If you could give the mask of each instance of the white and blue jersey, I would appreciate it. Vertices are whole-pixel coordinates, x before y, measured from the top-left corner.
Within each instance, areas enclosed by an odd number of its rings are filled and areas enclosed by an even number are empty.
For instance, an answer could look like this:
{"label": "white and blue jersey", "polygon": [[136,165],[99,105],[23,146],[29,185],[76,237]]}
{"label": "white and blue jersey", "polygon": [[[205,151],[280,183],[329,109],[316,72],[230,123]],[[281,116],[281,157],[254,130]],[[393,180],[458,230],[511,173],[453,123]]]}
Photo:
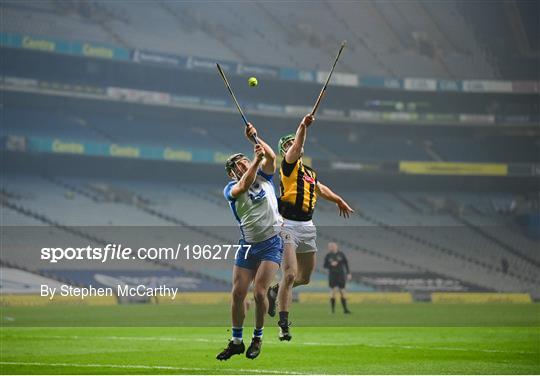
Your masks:
{"label": "white and blue jersey", "polygon": [[278,209],[278,204],[273,183],[273,176],[265,173],[259,169],[255,180],[248,190],[234,199],[231,195],[231,189],[238,182],[234,181],[229,182],[224,189],[224,196],[228,201],[234,215],[239,224],[243,240],[248,243],[256,243],[264,241],[278,234],[283,221]]}

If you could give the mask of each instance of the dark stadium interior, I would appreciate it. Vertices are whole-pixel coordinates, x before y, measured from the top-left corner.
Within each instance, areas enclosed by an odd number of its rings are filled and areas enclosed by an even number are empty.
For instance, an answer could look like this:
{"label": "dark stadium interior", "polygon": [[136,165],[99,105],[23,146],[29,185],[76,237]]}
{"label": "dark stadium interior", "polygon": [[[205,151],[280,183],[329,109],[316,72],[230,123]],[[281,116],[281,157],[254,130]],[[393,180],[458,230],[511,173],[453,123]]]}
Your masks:
{"label": "dark stadium interior", "polygon": [[[321,227],[320,246],[335,237],[349,250],[355,281],[352,291],[387,289],[372,282],[374,276],[432,273],[464,284],[468,290],[528,292],[539,298],[538,209],[538,168],[540,148],[538,85],[531,93],[456,91],[431,91],[332,85],[326,97],[322,111],[306,145],[306,155],[320,171],[320,179],[337,187],[359,210],[351,221],[339,221],[331,205],[322,202],[315,219]],[[3,158],[2,192],[3,222],[10,225],[54,224],[58,233],[66,232],[59,225],[105,225],[168,226],[180,224],[234,226],[220,192],[226,180],[221,168],[213,162],[165,161],[128,156],[140,148],[169,148],[190,154],[211,153],[216,161],[236,151],[251,152],[243,136],[239,120],[217,74],[209,69],[182,69],[172,66],[50,52],[34,48],[2,47],[1,68],[4,81],[1,106]],[[425,0],[414,3],[362,3],[361,8],[392,26],[371,34],[367,26],[347,21],[347,2],[328,2],[322,7],[342,23],[333,35],[319,35],[297,22],[295,28],[283,28],[279,20],[288,17],[279,6],[256,2],[241,8],[226,5],[223,12],[207,12],[207,19],[216,21],[213,27],[199,18],[184,17],[202,10],[196,2],[160,2],[152,9],[144,2],[124,13],[116,2],[64,2],[23,2],[6,1],[1,4],[7,16],[3,31],[96,43],[179,55],[301,69],[325,69],[326,57],[345,30],[353,35],[347,57],[339,68],[341,72],[392,78],[415,77],[456,80],[469,79],[538,80],[538,41],[534,37],[534,5],[519,2],[489,6],[490,17],[501,21],[485,23],[483,2],[447,2],[438,6]],[[232,72],[230,80],[250,119],[273,146],[281,135],[291,132],[317,95],[320,83],[262,77],[256,91],[245,84],[245,75]],[[401,161],[505,164],[509,177],[407,175],[398,172]],[[263,15],[258,19],[282,39],[271,42],[265,34],[254,33],[249,40],[226,25],[231,20],[247,16],[248,28],[250,11]],[[135,32],[134,26],[145,13],[161,22],[153,41]],[[36,147],[50,139],[69,149],[67,154],[24,151],[27,146]],[[198,277],[229,283],[228,264],[212,267]],[[40,273],[45,270],[6,251],[1,262]],[[515,19],[517,8],[525,32],[520,45],[509,42],[517,37],[507,19]],[[366,234],[356,237],[344,230],[342,239],[324,226],[346,225]],[[112,145],[123,145],[124,158],[102,157],[99,151]],[[266,41],[270,50],[261,55],[246,53],[252,44]],[[166,30],[181,30],[184,38],[195,38],[192,44],[177,43]],[[138,99],[129,99],[127,90],[149,91]],[[67,36],[57,17],[69,23],[73,36]],[[422,25],[430,33],[411,32],[414,22]],[[223,28],[231,32],[230,40],[216,37]],[[445,10],[457,21],[452,24],[440,17]],[[96,148],[90,156],[76,148]],[[462,243],[456,243],[453,231],[459,232]],[[468,27],[459,31],[455,27],[461,22]],[[208,223],[206,211],[216,213]],[[30,12],[35,22],[24,22]],[[211,40],[206,49],[195,48]],[[315,278],[324,279],[320,269]],[[83,208],[85,217],[77,214]]]}
{"label": "dark stadium interior", "polygon": [[[540,4],[539,0],[204,0],[0,0],[0,374],[126,374],[130,373],[261,374],[539,374],[540,286]],[[295,132],[303,117],[311,112],[341,42],[347,42],[305,140],[303,162],[316,170],[318,181],[330,187],[355,209],[350,218],[342,218],[335,204],[319,197],[313,218],[317,231],[317,262],[308,284],[294,289],[291,317],[294,341],[278,343],[276,317],[265,317],[265,354],[255,361],[216,362],[214,353],[234,331],[229,327],[233,258],[168,259],[46,260],[42,248],[116,245],[133,248],[209,244],[238,244],[240,235],[234,199],[224,196],[226,159],[235,152],[253,156],[253,145],[244,137],[244,124],[215,67],[222,66],[248,120],[256,126],[259,134],[277,153],[280,137]],[[43,286],[98,287],[149,285],[161,283],[179,288],[180,299],[127,297],[51,300],[43,295]],[[329,311],[329,276],[323,262],[331,241],[348,257],[347,295],[352,315]],[[261,293],[246,298],[250,327]],[[278,171],[272,180],[277,192],[282,181]]]}

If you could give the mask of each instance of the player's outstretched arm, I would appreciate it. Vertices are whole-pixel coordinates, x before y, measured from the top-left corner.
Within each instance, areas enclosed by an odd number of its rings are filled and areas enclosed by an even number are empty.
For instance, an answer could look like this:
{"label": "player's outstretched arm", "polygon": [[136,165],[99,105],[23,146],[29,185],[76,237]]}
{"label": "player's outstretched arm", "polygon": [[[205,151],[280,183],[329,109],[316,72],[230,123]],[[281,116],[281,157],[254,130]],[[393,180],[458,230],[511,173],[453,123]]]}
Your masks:
{"label": "player's outstretched arm", "polygon": [[254,142],[254,136],[257,136],[259,143],[263,148],[264,152],[264,159],[261,165],[261,169],[265,174],[270,175],[274,175],[276,168],[276,155],[272,149],[264,140],[260,138],[255,127],[249,122],[245,130],[245,134],[248,139],[252,142]]}
{"label": "player's outstretched arm", "polygon": [[287,151],[285,155],[285,161],[290,164],[294,163],[301,157],[303,150],[307,133],[307,128],[312,124],[315,119],[313,115],[307,114],[302,120],[298,127],[293,144]]}
{"label": "player's outstretched arm", "polygon": [[263,147],[259,144],[254,145],[254,158],[247,170],[236,184],[232,187],[231,192],[231,196],[235,198],[248,190],[250,186],[254,183],[257,175],[257,171],[264,157],[264,152]]}
{"label": "player's outstretched arm", "polygon": [[344,218],[348,218],[354,211],[340,196],[333,192],[330,188],[319,182],[317,182],[316,189],[318,195],[327,200],[335,203],[338,207],[340,215],[344,217]]}

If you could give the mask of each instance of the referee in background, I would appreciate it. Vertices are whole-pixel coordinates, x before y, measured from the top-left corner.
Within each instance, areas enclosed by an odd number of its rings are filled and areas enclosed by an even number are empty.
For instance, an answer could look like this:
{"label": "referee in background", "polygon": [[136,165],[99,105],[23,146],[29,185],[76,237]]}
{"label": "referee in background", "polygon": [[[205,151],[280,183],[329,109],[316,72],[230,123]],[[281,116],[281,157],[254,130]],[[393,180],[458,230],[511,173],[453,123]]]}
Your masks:
{"label": "referee in background", "polygon": [[347,259],[343,252],[339,251],[337,243],[333,242],[328,242],[328,252],[324,261],[324,268],[328,269],[329,281],[329,286],[331,289],[330,301],[331,305],[332,313],[335,313],[335,304],[336,290],[339,289],[339,291],[343,308],[345,314],[350,314],[351,312],[348,308],[345,293],[345,289],[346,281],[351,279],[351,276]]}

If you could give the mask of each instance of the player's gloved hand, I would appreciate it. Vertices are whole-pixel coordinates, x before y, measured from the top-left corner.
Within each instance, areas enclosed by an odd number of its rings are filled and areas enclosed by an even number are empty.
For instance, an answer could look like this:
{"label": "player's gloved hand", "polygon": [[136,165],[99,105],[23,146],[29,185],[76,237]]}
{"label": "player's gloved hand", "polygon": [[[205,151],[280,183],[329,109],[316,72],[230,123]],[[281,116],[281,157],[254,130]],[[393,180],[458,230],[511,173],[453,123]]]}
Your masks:
{"label": "player's gloved hand", "polygon": [[245,134],[246,138],[250,141],[254,141],[254,139],[257,135],[257,131],[255,127],[254,127],[252,123],[248,123],[248,124],[245,129]]}
{"label": "player's gloved hand", "polygon": [[303,118],[302,123],[307,127],[308,127],[312,124],[315,119],[315,117],[313,115],[309,114]]}
{"label": "player's gloved hand", "polygon": [[354,211],[345,201],[341,199],[336,204],[338,207],[340,214],[340,216],[342,216],[345,218],[349,218],[350,214],[354,213]]}
{"label": "player's gloved hand", "polygon": [[262,161],[262,160],[264,157],[265,156],[263,147],[259,144],[255,144],[254,149],[255,156],[255,160],[258,162]]}
{"label": "player's gloved hand", "polygon": [[347,275],[347,280],[350,281],[352,279],[352,275],[350,274]]}

